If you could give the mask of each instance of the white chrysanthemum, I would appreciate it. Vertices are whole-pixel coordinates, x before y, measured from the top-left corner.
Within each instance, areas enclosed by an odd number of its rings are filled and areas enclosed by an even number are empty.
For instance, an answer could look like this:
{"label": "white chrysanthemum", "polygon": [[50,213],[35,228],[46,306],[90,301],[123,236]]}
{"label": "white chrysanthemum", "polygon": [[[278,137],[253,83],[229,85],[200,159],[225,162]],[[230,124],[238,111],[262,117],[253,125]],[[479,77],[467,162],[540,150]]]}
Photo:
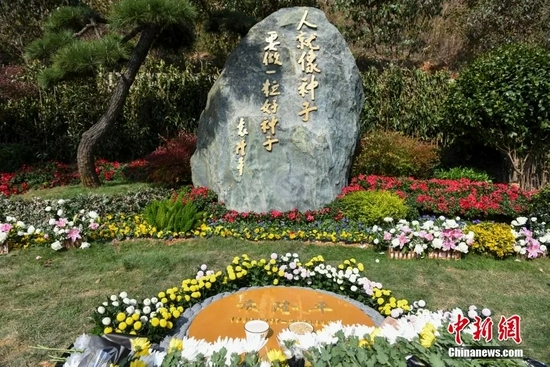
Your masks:
{"label": "white chrysanthemum", "polygon": [[194,338],[183,338],[183,349],[181,353],[181,358],[192,362],[196,360],[197,356],[200,354],[207,356],[211,355],[210,350],[210,344],[203,340],[198,340]]}
{"label": "white chrysanthemum", "polygon": [[144,356],[142,356],[138,359],[146,363],[147,367],[154,367],[161,366],[163,362],[166,355],[166,352],[157,351],[153,350],[150,350],[148,355]]}
{"label": "white chrysanthemum", "polygon": [[108,317],[106,317],[102,319],[102,324],[106,326],[107,326],[111,324],[111,319]]}
{"label": "white chrysanthemum", "polygon": [[266,344],[268,340],[266,338],[262,337],[258,337],[254,338],[240,339],[240,342],[242,346],[242,351],[246,353],[248,353],[259,352]]}
{"label": "white chrysanthemum", "polygon": [[323,329],[316,332],[318,340],[321,345],[330,345],[335,344],[338,342],[338,338],[336,337],[325,329]]}
{"label": "white chrysanthemum", "polygon": [[99,306],[97,309],[97,312],[100,314],[104,314],[106,310],[105,309],[103,306]]}
{"label": "white chrysanthemum", "polygon": [[0,232],[0,244],[4,243],[4,242],[7,238],[8,234],[4,232]]}
{"label": "white chrysanthemum", "polygon": [[310,332],[311,333],[307,333],[299,335],[298,334],[298,339],[297,344],[298,348],[299,348],[304,351],[312,349],[320,349],[320,345],[318,340],[317,338],[317,334]]}

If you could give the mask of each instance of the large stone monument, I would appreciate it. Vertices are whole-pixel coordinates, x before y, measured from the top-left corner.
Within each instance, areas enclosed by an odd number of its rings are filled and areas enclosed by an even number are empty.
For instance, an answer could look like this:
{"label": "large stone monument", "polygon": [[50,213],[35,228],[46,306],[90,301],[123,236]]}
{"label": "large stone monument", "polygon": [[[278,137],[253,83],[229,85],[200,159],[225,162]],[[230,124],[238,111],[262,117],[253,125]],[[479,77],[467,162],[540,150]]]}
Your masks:
{"label": "large stone monument", "polygon": [[209,93],[207,105],[200,118],[196,151],[191,160],[193,183],[197,186],[205,186],[215,191],[227,208],[239,211],[267,212],[271,210],[288,211],[295,208],[302,211],[318,209],[333,200],[347,183],[351,160],[359,135],[359,118],[364,99],[361,79],[353,57],[342,36],[334,26],[328,22],[323,12],[315,8],[298,7],[279,10],[254,26],[229,58],[222,73]]}

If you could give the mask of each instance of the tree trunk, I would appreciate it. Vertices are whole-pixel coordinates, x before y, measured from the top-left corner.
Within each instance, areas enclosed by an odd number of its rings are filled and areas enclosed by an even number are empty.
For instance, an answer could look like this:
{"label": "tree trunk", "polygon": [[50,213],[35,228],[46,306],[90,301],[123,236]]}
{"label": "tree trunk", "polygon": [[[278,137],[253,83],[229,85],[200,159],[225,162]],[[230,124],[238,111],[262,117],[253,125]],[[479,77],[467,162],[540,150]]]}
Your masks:
{"label": "tree trunk", "polygon": [[96,123],[83,133],[77,151],[77,163],[82,185],[86,187],[97,187],[101,185],[101,181],[96,173],[95,168],[94,149],[97,144],[106,134],[116,121],[122,110],[129,92],[130,88],[134,81],[137,73],[146,58],[154,40],[159,30],[158,26],[153,25],[146,28],[142,31],[138,42],[133,51],[127,64],[125,72],[121,75],[112,93],[107,111],[102,116]]}

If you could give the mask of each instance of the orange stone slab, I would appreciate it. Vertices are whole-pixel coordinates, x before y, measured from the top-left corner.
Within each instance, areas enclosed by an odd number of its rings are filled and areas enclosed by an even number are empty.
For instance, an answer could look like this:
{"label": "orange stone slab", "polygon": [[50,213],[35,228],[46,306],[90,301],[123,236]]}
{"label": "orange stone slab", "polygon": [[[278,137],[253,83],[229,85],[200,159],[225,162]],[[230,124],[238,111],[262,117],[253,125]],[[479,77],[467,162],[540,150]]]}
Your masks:
{"label": "orange stone slab", "polygon": [[264,287],[238,292],[213,302],[202,309],[192,321],[188,330],[188,335],[196,338],[214,342],[220,337],[245,338],[244,324],[248,321],[258,319],[266,321],[270,327],[266,349],[279,349],[277,338],[278,333],[294,322],[302,321],[311,324],[315,331],[321,329],[325,325],[333,321],[342,321],[343,325],[354,324],[361,324],[369,326],[375,326],[373,320],[359,307],[343,299],[333,295],[305,288],[273,287]]}

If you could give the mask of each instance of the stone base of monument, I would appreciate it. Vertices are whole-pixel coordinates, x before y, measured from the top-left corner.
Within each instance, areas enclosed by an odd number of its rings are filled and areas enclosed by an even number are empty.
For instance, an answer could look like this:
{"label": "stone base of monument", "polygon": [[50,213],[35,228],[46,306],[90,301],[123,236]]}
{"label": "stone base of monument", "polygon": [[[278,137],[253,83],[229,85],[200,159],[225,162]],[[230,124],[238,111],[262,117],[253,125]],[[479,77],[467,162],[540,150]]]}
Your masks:
{"label": "stone base of monument", "polygon": [[[463,253],[456,251],[451,250],[449,251],[435,250],[427,253],[427,257],[431,259],[460,260]],[[419,258],[422,256],[413,251],[405,252],[388,248],[388,257],[391,259],[414,259]]]}

